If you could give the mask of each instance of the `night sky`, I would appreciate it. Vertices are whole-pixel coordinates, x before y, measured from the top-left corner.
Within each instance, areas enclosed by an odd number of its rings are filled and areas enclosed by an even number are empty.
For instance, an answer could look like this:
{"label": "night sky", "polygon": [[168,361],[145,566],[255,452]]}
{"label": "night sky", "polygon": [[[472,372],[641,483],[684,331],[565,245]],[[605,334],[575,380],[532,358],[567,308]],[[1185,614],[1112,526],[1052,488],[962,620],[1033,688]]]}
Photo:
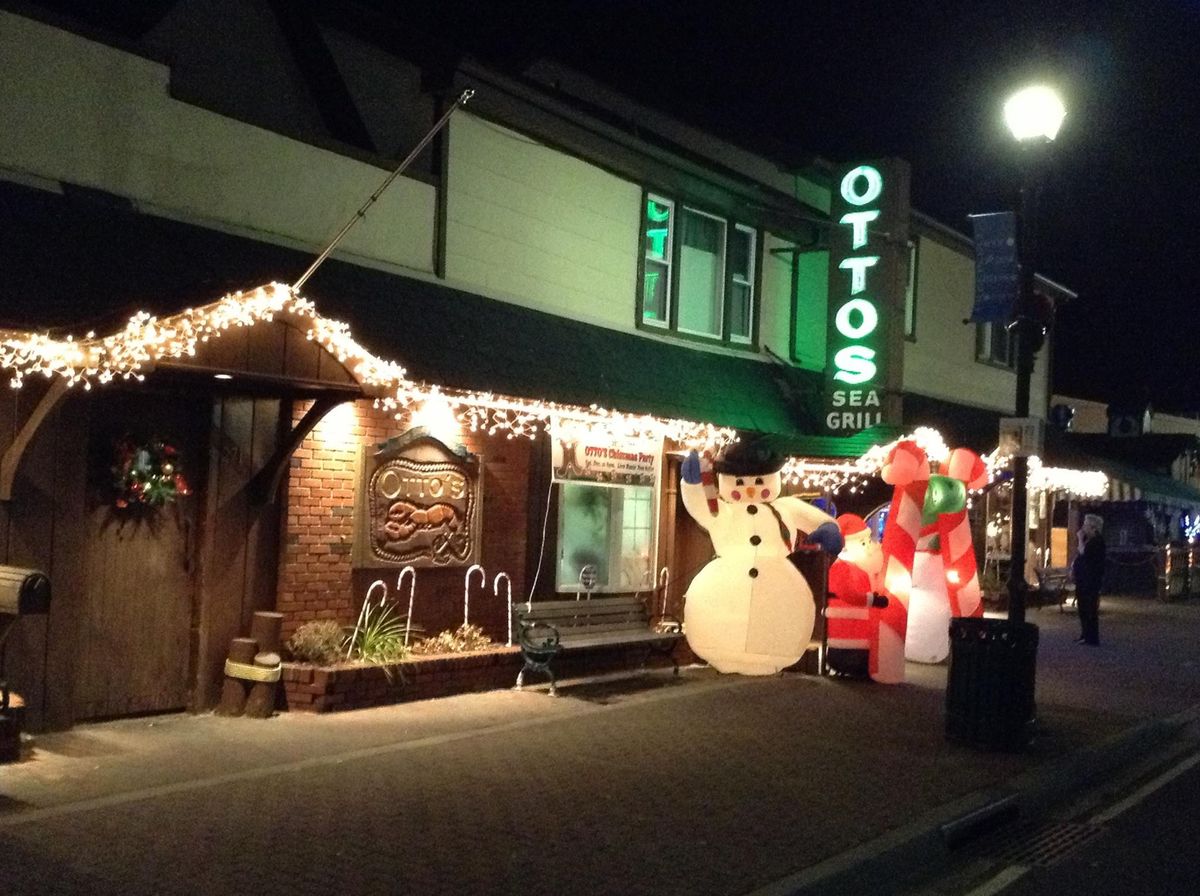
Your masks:
{"label": "night sky", "polygon": [[1040,272],[1077,292],[1080,298],[1059,312],[1055,384],[1068,394],[1123,401],[1149,400],[1160,409],[1200,411],[1200,316],[1196,309],[1200,267],[1200,2],[1190,0],[931,3],[779,2],[567,2],[509,3],[453,2],[389,4],[402,7],[432,30],[453,31],[483,59],[515,70],[536,55],[553,56],[640,100],[786,163],[817,154],[833,161],[897,154],[913,163],[913,206],[961,232],[969,232],[967,214],[1012,207],[1018,181],[1017,150],[1002,121],[1001,106],[1010,91],[1036,78],[1058,85],[1069,113],[1055,146],[1040,215]]}

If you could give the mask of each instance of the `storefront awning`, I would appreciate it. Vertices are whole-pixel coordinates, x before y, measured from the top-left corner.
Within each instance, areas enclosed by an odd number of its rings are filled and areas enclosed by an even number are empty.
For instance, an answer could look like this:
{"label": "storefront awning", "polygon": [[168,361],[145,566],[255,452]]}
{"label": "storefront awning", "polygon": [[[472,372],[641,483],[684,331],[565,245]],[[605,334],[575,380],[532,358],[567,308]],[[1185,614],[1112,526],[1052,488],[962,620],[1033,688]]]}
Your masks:
{"label": "storefront awning", "polygon": [[1148,470],[1130,461],[1154,465],[1167,470],[1173,461],[1189,449],[1197,445],[1193,436],[1170,434],[1152,434],[1128,437],[1112,437],[1100,434],[1059,433],[1052,430],[1047,432],[1044,462],[1081,469],[1094,469],[1106,473],[1110,481],[1107,500],[1119,502],[1142,501],[1164,504],[1193,512],[1200,510],[1200,489],[1166,475]]}
{"label": "storefront awning", "polygon": [[[445,387],[688,420],[775,434],[792,441],[818,430],[821,376],[774,362],[699,349],[648,336],[608,329],[454,289],[441,283],[330,261],[306,284],[305,293],[322,315],[345,321],[366,350],[403,365],[413,379]],[[137,310],[163,316],[213,301],[222,295],[276,280],[289,281],[307,266],[312,255],[140,213],[118,200],[80,190],[57,194],[0,181],[0,238],[11,258],[23,261],[7,267],[0,326],[74,333],[120,327]],[[833,457],[862,453],[848,440],[822,438],[813,447]]]}
{"label": "storefront awning", "polygon": [[1109,501],[1145,501],[1169,505],[1193,512],[1200,510],[1200,490],[1190,485],[1171,478],[1150,473],[1113,461],[1097,461],[1109,476]]}

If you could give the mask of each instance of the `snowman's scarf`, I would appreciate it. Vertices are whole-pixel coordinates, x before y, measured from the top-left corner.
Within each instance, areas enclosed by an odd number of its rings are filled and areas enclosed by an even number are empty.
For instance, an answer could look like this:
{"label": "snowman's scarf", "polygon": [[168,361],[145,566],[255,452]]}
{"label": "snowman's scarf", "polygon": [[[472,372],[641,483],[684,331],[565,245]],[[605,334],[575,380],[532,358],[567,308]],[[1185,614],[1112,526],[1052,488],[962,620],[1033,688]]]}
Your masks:
{"label": "snowman's scarf", "polygon": [[793,539],[789,528],[783,520],[781,515],[777,509],[770,503],[765,503],[765,505],[775,518],[777,522],[781,536],[790,554],[793,550]]}

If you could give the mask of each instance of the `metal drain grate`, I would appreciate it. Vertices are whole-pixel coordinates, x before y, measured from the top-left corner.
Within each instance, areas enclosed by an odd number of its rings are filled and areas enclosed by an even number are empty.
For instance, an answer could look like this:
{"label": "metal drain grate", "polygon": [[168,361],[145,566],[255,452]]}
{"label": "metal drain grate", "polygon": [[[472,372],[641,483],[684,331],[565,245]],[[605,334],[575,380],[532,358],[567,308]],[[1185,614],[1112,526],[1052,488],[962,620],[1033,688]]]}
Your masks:
{"label": "metal drain grate", "polygon": [[1105,830],[1102,826],[1086,824],[1053,822],[1035,826],[1021,826],[997,835],[988,842],[980,844],[982,853],[987,856],[1011,864],[1040,867],[1046,867],[1058,861],[1082,844],[1091,840]]}

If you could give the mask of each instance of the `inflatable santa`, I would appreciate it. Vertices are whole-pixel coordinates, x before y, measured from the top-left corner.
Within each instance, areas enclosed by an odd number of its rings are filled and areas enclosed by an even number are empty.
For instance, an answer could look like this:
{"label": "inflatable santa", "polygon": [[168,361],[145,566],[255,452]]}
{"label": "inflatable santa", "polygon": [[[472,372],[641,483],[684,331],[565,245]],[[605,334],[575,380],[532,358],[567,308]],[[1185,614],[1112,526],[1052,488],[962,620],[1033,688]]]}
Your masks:
{"label": "inflatable santa", "polygon": [[843,514],[836,519],[845,541],[844,548],[830,568],[828,583],[829,596],[825,612],[826,624],[827,666],[833,673],[856,677],[867,677],[882,683],[894,684],[904,681],[906,608],[902,600],[882,594],[884,559],[881,545],[873,539],[863,519],[855,514]]}

